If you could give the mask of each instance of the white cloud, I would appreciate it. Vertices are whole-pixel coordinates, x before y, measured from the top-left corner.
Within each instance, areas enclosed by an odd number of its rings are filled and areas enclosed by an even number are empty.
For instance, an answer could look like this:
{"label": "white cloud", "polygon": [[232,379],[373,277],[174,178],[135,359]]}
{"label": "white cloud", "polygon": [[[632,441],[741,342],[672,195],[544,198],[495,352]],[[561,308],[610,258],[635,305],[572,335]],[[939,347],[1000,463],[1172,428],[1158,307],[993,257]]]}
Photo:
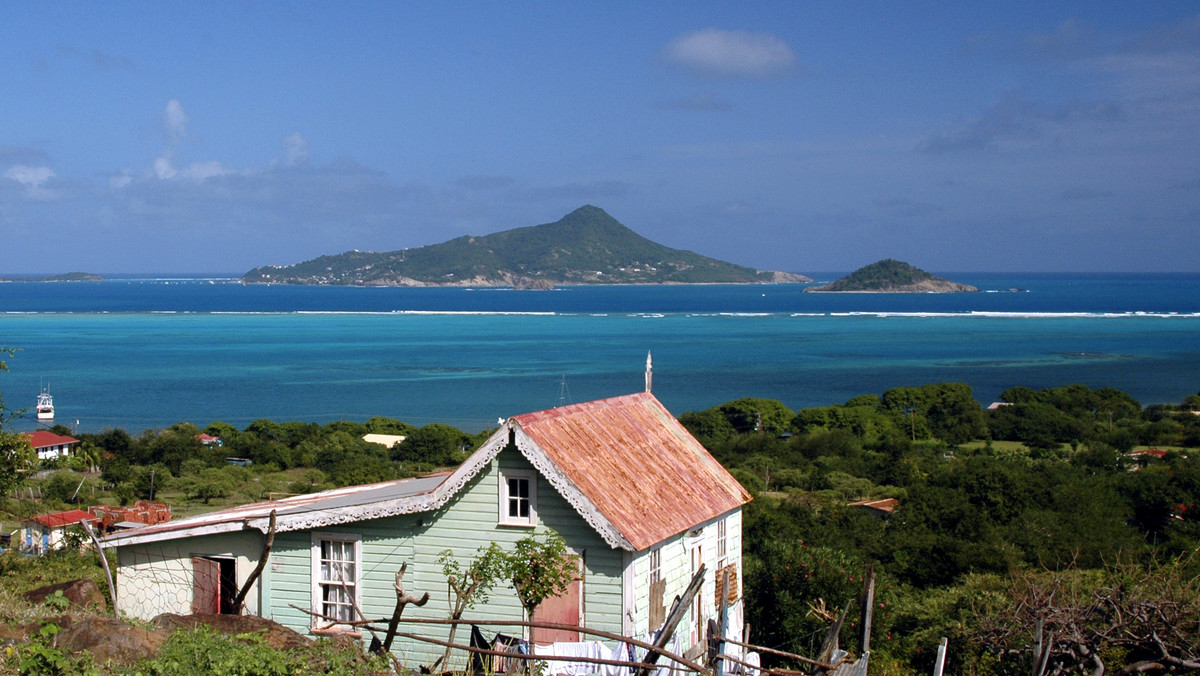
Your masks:
{"label": "white cloud", "polygon": [[29,199],[40,201],[51,201],[60,197],[60,193],[42,186],[57,175],[50,167],[19,164],[12,166],[4,172],[3,176],[24,186],[25,196]]}
{"label": "white cloud", "polygon": [[298,131],[283,139],[285,155],[285,164],[288,166],[294,166],[306,163],[309,158],[308,143]]}
{"label": "white cloud", "polygon": [[188,117],[184,111],[181,103],[176,99],[171,99],[167,104],[164,114],[163,121],[165,130],[170,141],[175,142],[181,140],[187,136],[187,131]]}
{"label": "white cloud", "polygon": [[4,174],[5,178],[11,179],[20,183],[31,189],[37,189],[49,179],[56,175],[54,171],[48,167],[36,167],[24,165],[16,165],[9,168]]}
{"label": "white cloud", "polygon": [[178,173],[174,168],[168,158],[164,157],[160,157],[155,160],[154,167],[155,175],[160,179],[165,180],[173,178]]}
{"label": "white cloud", "polygon": [[796,65],[796,57],[791,48],[780,38],[772,34],[708,29],[679,36],[666,45],[663,55],[669,60],[705,75],[741,78],[762,78],[786,72]]}
{"label": "white cloud", "polygon": [[132,181],[133,177],[130,171],[125,170],[109,176],[109,186],[115,189],[121,189],[129,185]]}
{"label": "white cloud", "polygon": [[234,172],[225,168],[217,161],[197,162],[180,169],[175,168],[168,157],[163,156],[156,159],[154,165],[154,172],[156,177],[161,180],[182,179],[189,179],[199,182],[209,178],[227,175]]}
{"label": "white cloud", "polygon": [[178,172],[179,177],[202,181],[209,178],[226,175],[232,171],[223,168],[219,162],[215,161],[194,163],[183,169]]}

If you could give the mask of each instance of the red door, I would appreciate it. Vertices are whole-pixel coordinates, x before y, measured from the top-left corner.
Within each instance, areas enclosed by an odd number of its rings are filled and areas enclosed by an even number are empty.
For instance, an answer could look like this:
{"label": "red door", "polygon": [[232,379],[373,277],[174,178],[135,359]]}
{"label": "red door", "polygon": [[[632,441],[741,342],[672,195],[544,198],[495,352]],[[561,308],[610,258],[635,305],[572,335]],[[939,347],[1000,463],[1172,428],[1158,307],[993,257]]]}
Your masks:
{"label": "red door", "polygon": [[[571,583],[562,595],[546,599],[534,612],[533,621],[574,626],[581,626],[583,590],[582,571]],[[534,631],[537,644],[548,644],[558,642],[579,642],[580,636],[578,631],[558,630],[539,628]]]}
{"label": "red door", "polygon": [[199,557],[193,557],[193,597],[191,613],[199,615],[219,614],[221,609],[220,563],[211,559]]}

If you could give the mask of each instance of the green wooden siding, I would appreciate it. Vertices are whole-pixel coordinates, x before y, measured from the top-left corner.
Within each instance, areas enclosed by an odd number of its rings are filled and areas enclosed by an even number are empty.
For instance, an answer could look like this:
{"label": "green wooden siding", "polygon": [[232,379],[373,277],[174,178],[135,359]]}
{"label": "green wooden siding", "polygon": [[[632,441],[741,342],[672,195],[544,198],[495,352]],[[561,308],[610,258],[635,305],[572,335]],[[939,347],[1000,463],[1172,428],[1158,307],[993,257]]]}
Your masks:
{"label": "green wooden siding", "polygon": [[[418,597],[428,591],[431,600],[423,607],[409,605],[404,617],[448,618],[451,611],[448,587],[437,559],[441,551],[448,550],[465,565],[480,548],[494,542],[508,548],[521,538],[551,529],[559,533],[571,549],[582,554],[584,563],[584,623],[592,628],[621,632],[623,551],[610,548],[541,475],[537,479],[537,528],[498,525],[500,492],[499,470],[533,468],[515,448],[508,447],[437,512],[378,519],[320,529],[315,533],[354,534],[360,536],[363,560],[361,576],[361,601],[363,614],[372,619],[390,617],[395,605],[394,575],[404,561],[409,564],[405,577],[405,591]],[[308,615],[291,607],[310,608],[312,604],[311,531],[277,535],[266,578],[270,618],[306,634],[312,623]],[[489,604],[468,611],[467,617],[495,619],[522,619],[522,609],[511,586],[506,584],[491,590]],[[442,651],[441,647],[398,639],[392,650],[410,666],[431,663]],[[445,639],[449,630],[443,626],[402,624],[402,630]],[[488,639],[495,633],[520,634],[520,628],[483,629]],[[469,627],[461,627],[455,642],[467,643]],[[454,668],[465,660],[460,651]]]}

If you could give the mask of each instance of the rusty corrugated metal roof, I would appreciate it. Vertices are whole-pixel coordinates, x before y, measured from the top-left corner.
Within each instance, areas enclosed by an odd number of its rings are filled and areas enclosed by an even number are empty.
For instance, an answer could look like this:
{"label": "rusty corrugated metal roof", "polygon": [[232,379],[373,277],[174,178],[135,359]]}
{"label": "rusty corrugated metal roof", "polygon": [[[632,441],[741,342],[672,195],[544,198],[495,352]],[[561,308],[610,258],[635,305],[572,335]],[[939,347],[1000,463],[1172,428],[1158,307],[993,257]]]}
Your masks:
{"label": "rusty corrugated metal roof", "polygon": [[73,510],[37,515],[29,519],[50,528],[55,528],[77,524],[82,520],[93,522],[99,520],[94,516],[81,510],[73,509]]}
{"label": "rusty corrugated metal roof", "polygon": [[513,421],[622,534],[635,549],[639,551],[749,502],[752,497],[651,394],[645,392],[516,416]]}
{"label": "rusty corrugated metal roof", "polygon": [[[112,533],[103,542],[121,545],[125,542],[137,542],[242,529],[245,523],[252,520],[265,520],[273,510],[282,519],[313,513],[322,513],[349,509],[386,500],[400,500],[429,493],[446,479],[448,473],[440,472],[421,477],[395,480],[371,484],[349,486],[313,493],[242,505],[181,519],[151,525],[131,531]],[[280,532],[293,529],[281,525]]]}
{"label": "rusty corrugated metal roof", "polygon": [[891,513],[900,505],[899,500],[895,498],[880,499],[867,500],[848,503],[848,506],[868,508],[884,512]]}

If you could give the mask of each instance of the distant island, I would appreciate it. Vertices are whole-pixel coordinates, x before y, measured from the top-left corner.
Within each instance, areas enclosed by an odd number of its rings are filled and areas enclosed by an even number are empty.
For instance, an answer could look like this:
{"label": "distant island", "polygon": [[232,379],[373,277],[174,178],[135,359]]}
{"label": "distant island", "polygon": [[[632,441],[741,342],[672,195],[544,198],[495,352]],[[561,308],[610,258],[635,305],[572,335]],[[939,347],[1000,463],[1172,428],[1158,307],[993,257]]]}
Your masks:
{"label": "distant island", "polygon": [[463,236],[440,244],[389,252],[369,252],[355,251],[325,256],[289,266],[261,266],[243,275],[242,282],[323,285],[401,286],[508,286],[525,289],[549,289],[562,284],[808,283],[813,279],[793,273],[762,271],[663,246],[639,235],[596,206],[587,205],[571,212],[555,223],[518,228],[483,236]]}
{"label": "distant island", "polygon": [[82,272],[73,272],[69,273],[48,276],[36,277],[12,277],[0,278],[0,281],[13,282],[95,282],[104,281],[103,277],[97,274]]}
{"label": "distant island", "polygon": [[891,259],[885,259],[863,267],[827,285],[804,288],[804,292],[825,293],[941,293],[978,292],[979,288],[938,277],[904,262]]}

